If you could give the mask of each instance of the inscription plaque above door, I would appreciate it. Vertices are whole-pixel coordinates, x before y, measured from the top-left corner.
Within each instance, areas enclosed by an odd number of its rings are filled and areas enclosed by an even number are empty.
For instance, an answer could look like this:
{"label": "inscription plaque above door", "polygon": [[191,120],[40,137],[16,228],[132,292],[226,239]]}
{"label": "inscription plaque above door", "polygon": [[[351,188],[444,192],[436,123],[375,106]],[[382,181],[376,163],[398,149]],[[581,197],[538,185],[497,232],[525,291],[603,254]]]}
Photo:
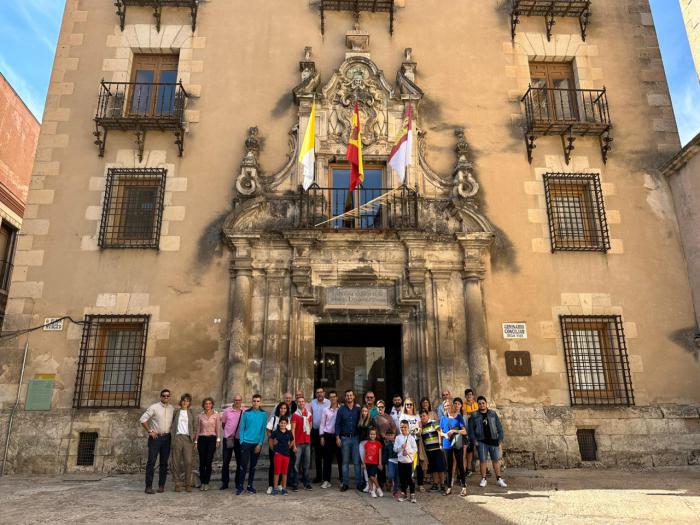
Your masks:
{"label": "inscription plaque above door", "polygon": [[363,287],[332,287],[326,289],[326,308],[341,309],[353,308],[354,309],[386,309],[390,308],[389,295],[389,288]]}

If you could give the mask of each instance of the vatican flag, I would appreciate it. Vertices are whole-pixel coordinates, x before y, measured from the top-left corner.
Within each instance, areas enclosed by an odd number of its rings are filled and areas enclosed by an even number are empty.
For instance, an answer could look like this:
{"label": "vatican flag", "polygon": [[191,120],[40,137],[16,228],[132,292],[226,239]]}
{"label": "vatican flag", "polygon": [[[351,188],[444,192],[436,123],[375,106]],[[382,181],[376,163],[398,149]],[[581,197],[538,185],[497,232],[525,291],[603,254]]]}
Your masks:
{"label": "vatican flag", "polygon": [[309,120],[302,145],[300,151],[298,160],[303,166],[303,187],[305,191],[311,186],[314,180],[315,156],[315,137],[316,109],[315,100],[314,100]]}

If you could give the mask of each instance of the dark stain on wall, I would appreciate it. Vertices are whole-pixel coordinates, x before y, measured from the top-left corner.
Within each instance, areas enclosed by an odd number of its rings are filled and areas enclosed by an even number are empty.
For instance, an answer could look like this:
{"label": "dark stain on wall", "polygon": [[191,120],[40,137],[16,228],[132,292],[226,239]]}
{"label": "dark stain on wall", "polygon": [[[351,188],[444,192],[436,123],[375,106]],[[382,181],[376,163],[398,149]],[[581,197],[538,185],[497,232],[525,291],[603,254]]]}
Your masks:
{"label": "dark stain on wall", "polygon": [[700,348],[696,347],[694,339],[697,333],[695,326],[683,329],[677,330],[669,334],[669,338],[673,343],[682,348],[693,356],[696,361],[700,361]]}
{"label": "dark stain on wall", "polygon": [[207,225],[198,240],[197,261],[198,266],[205,266],[210,264],[215,255],[221,255],[223,247],[223,242],[221,237],[223,224],[229,212],[224,212],[219,215]]}
{"label": "dark stain on wall", "polygon": [[293,105],[293,96],[291,92],[283,94],[278,100],[274,108],[272,109],[271,114],[275,119],[283,117],[288,113],[290,109]]}

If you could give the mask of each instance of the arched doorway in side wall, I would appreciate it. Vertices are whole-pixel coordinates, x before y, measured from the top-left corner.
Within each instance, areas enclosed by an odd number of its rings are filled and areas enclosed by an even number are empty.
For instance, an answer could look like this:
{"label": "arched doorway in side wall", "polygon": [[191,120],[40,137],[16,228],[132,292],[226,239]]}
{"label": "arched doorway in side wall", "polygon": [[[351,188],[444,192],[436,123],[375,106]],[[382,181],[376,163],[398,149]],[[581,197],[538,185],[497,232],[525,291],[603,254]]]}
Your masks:
{"label": "arched doorway in side wall", "polygon": [[353,389],[359,403],[363,398],[365,393],[371,389],[375,393],[376,399],[385,399],[388,407],[392,396],[397,393],[403,394],[402,331],[401,325],[385,324],[316,324],[315,330],[314,389],[323,385],[326,391],[336,390],[341,403],[346,389]]}

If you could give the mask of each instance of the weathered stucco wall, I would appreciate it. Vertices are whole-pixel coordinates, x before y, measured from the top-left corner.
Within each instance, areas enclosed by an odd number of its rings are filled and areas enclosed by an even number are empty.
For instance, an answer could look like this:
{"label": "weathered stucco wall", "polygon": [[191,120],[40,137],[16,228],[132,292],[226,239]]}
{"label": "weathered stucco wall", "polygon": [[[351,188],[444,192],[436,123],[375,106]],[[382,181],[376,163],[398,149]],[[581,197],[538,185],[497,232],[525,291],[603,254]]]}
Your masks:
{"label": "weathered stucco wall", "polygon": [[[498,229],[481,285],[487,326],[493,404],[501,408],[510,438],[505,447],[534,454],[534,463],[574,466],[573,427],[596,418],[602,435],[634,436],[646,429],[634,457],[651,457],[662,449],[688,457],[697,449],[697,417],[663,419],[667,433],[658,432],[659,405],[700,405],[699,362],[689,332],[695,325],[687,275],[668,184],[654,169],[679,145],[650,12],[646,0],[597,2],[586,41],[581,40],[577,20],[558,20],[550,43],[542,32],[543,20],[522,18],[514,43],[503,1],[447,2],[440,0],[409,1],[397,13],[394,36],[389,35],[386,15],[362,15],[361,26],[371,34],[371,58],[392,79],[409,46],[418,65],[416,80],[426,94],[420,106],[418,126],[426,132],[426,156],[437,172],[450,173],[454,164],[454,128],[464,126],[480,188],[481,210]],[[345,59],[345,32],[353,27],[351,14],[329,13],[322,37],[319,16],[306,1],[202,2],[196,32],[192,34],[187,10],[165,10],[160,34],[154,30],[151,10],[131,8],[122,33],[112,5],[98,0],[68,0],[36,158],[5,329],[40,325],[46,317],[69,315],[79,320],[87,313],[151,313],[141,405],[152,402],[163,387],[200,397],[260,388],[270,400],[292,385],[309,383],[313,343],[306,329],[303,353],[293,353],[294,374],[264,359],[246,376],[226,385],[225,370],[229,359],[231,310],[237,308],[230,295],[232,249],[223,244],[220,231],[230,210],[248,127],[257,125],[265,141],[259,160],[266,173],[285,163],[289,130],[300,118],[290,90],[299,83],[298,63],[309,45],[324,83]],[[189,93],[184,157],[178,157],[172,134],[148,132],[143,163],[138,161],[132,133],[110,132],[104,158],[98,157],[92,133],[100,79],[119,80],[128,75],[133,50],[180,51],[179,75]],[[522,130],[521,98],[529,81],[528,60],[573,60],[581,87],[607,87],[615,141],[607,165],[602,162],[599,143],[595,138],[578,138],[571,165],[565,165],[559,137],[539,138],[532,165],[528,164]],[[570,407],[558,315],[571,314],[622,314],[637,407],[606,410],[610,417],[581,416]],[[99,250],[96,245],[106,170],[110,166],[168,168],[161,251]],[[71,324],[61,332],[32,332],[25,381],[39,374],[57,374],[51,414],[21,413],[10,453],[36,440],[37,430],[49,422],[55,435],[41,450],[46,461],[17,460],[17,470],[60,471],[69,451],[70,420],[81,328]],[[550,253],[541,174],[552,171],[591,171],[601,175],[612,244],[610,253]],[[285,328],[292,319],[284,290],[291,286],[288,254],[269,252],[271,274],[255,268],[252,320],[255,332],[246,349],[286,348]],[[136,458],[137,415],[123,411],[78,410],[72,428],[99,426],[101,450],[113,451],[97,468],[113,470]],[[455,359],[446,363],[441,386],[460,393],[467,385],[464,315],[452,280],[437,284],[446,299],[438,301],[436,320]],[[14,401],[22,355],[17,341],[4,343],[0,375],[0,404],[4,420]],[[359,240],[345,270],[369,266],[386,272],[391,253],[364,249]],[[532,353],[533,376],[507,377],[504,364],[506,350],[528,350]],[[530,338],[507,342],[501,336],[501,322],[526,321]],[[528,441],[529,420],[543,420],[552,439]],[[600,457],[605,464],[625,464],[625,453],[611,444]],[[677,448],[671,428],[680,425],[689,432]],[[331,251],[326,268],[316,265],[315,273],[338,271]],[[259,314],[270,289],[267,330]],[[436,269],[439,257],[429,253],[424,269]],[[519,406],[530,407],[532,418],[518,418]],[[300,321],[313,328],[314,316],[300,313]],[[405,378],[416,374],[410,363],[404,363]],[[435,352],[435,338],[428,338],[429,350]]]}

